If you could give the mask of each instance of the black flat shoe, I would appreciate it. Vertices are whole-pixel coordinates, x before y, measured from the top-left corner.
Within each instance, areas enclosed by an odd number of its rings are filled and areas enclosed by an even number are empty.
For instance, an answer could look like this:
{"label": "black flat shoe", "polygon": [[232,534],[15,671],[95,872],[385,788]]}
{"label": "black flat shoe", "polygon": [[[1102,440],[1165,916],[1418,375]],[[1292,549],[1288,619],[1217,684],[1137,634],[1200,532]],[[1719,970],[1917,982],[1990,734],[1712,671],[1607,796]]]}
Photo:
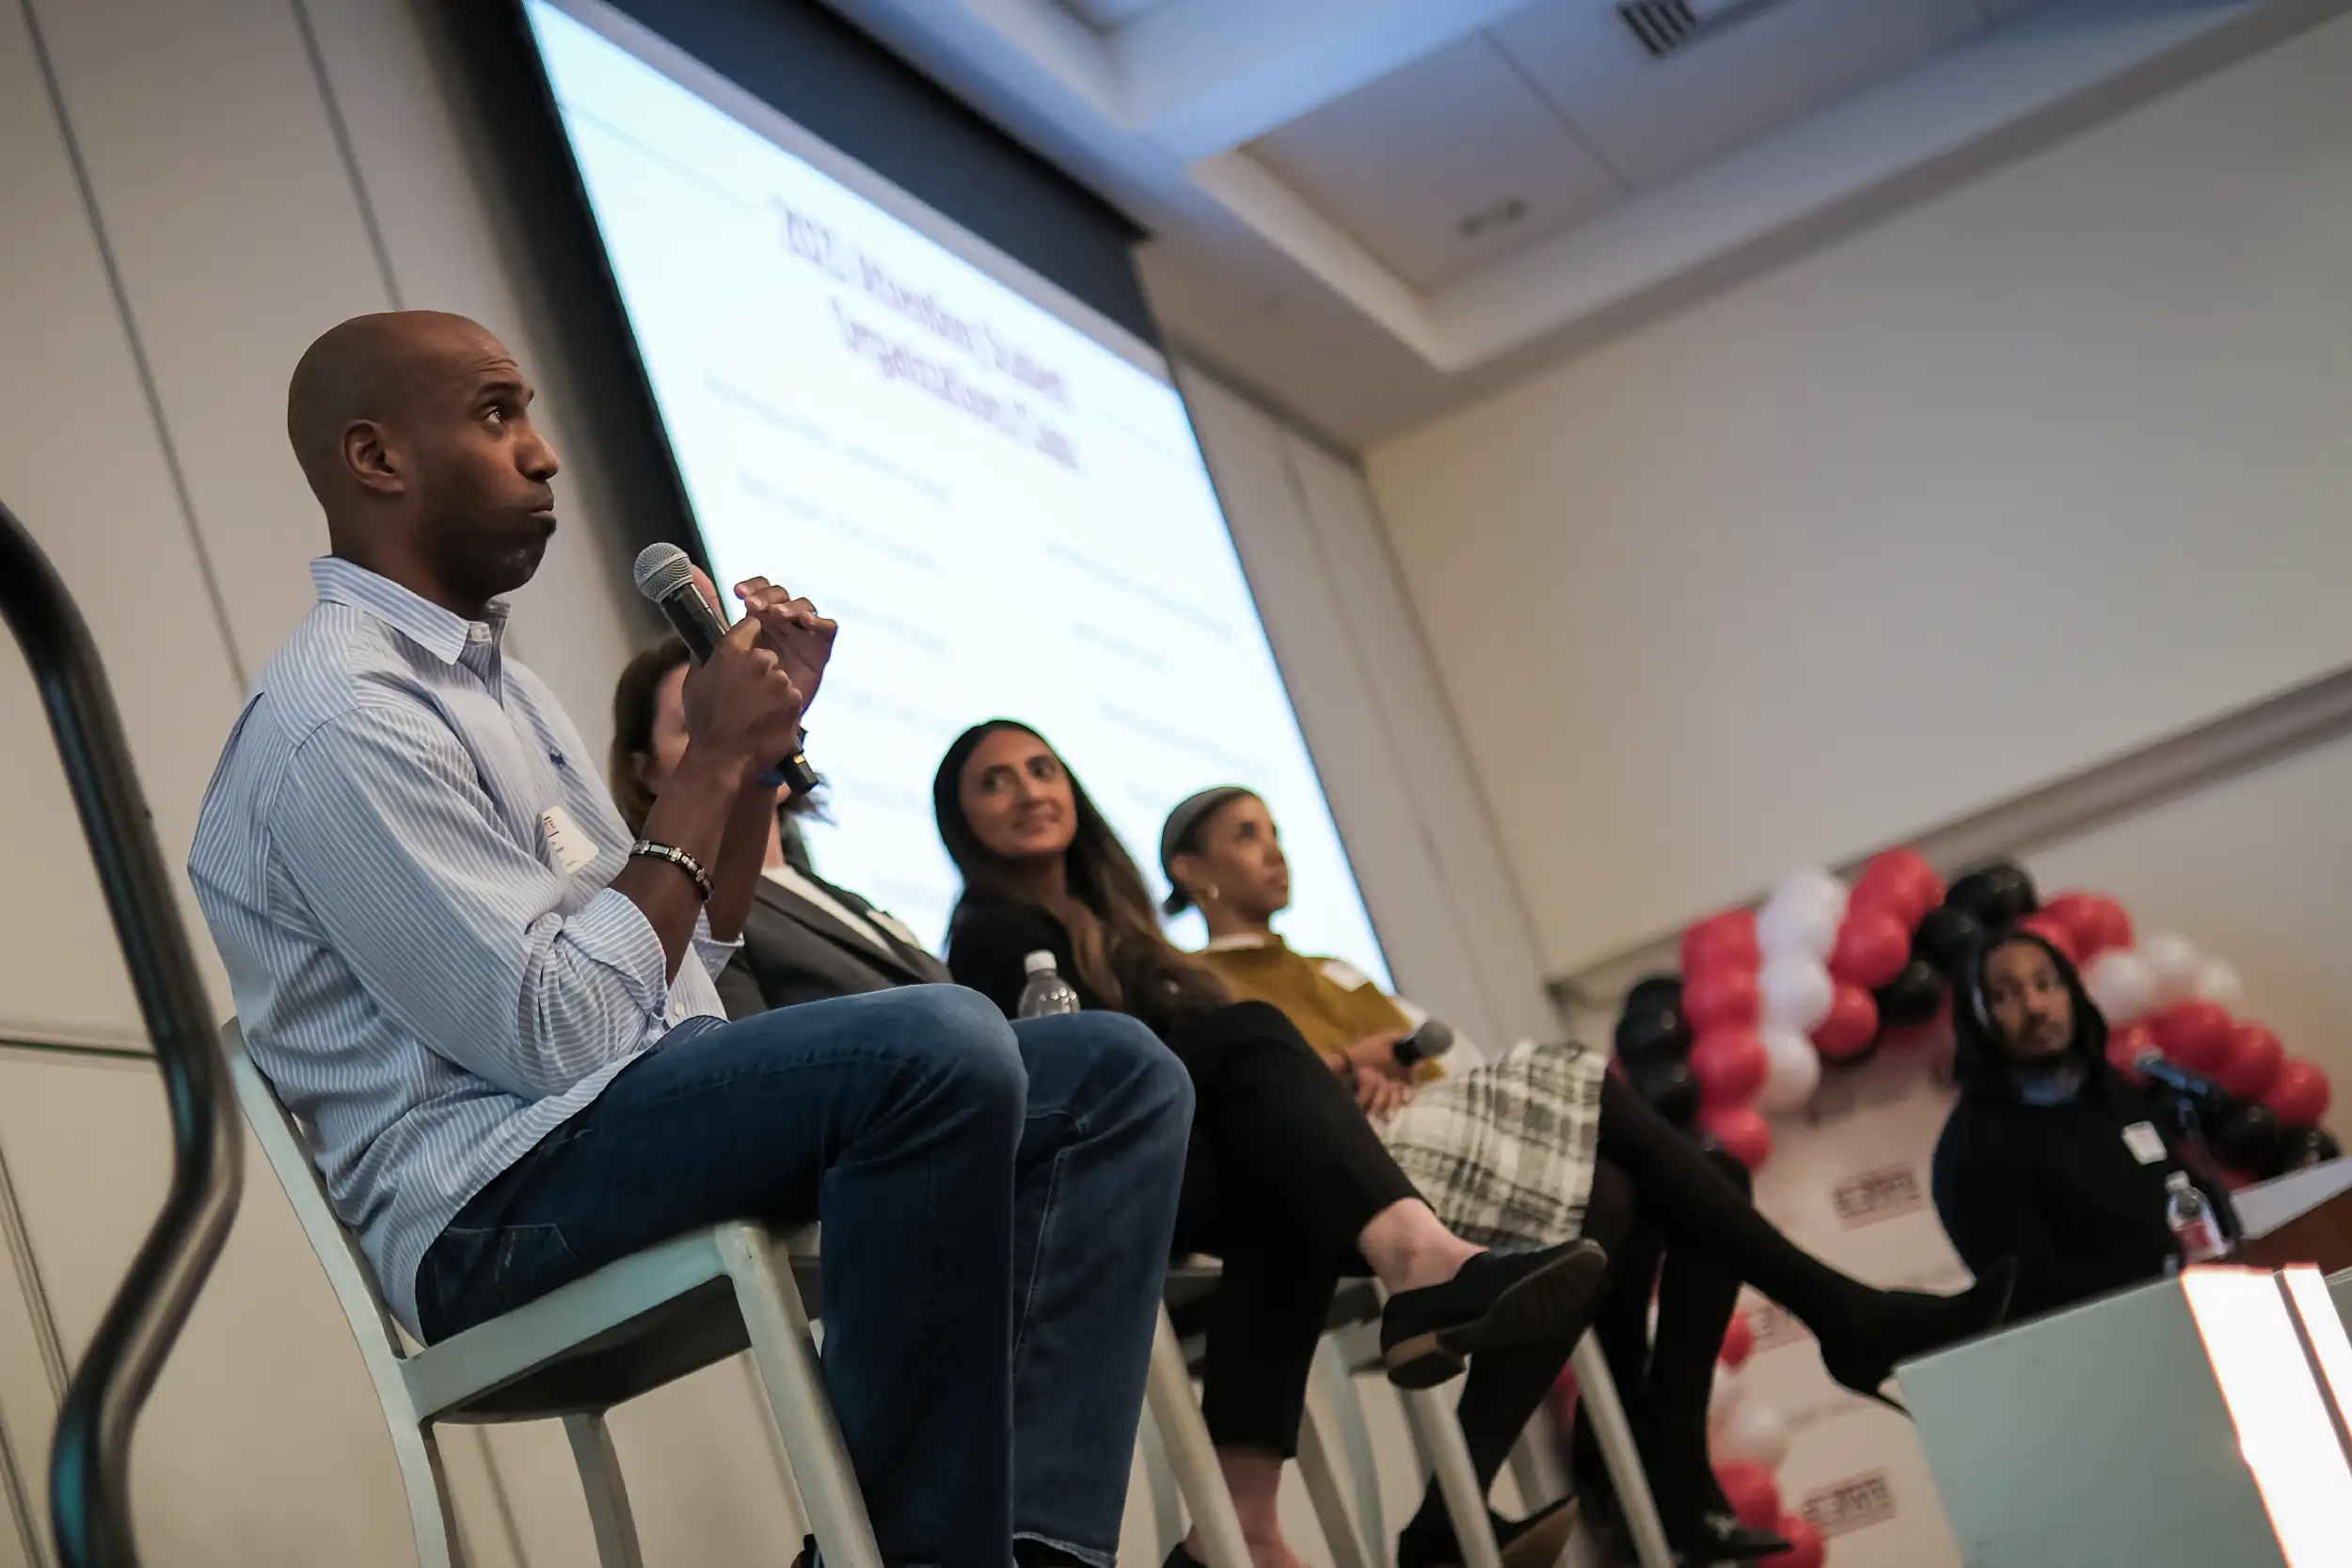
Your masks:
{"label": "black flat shoe", "polygon": [[1904,1406],[1880,1390],[1899,1364],[1996,1328],[2006,1320],[2019,1270],[2014,1259],[2006,1259],[1980,1277],[1970,1290],[1949,1297],[1905,1291],[1890,1291],[1887,1320],[1882,1329],[1842,1338],[1835,1347],[1825,1340],[1820,1345],[1823,1367],[1836,1383],[1907,1416]]}
{"label": "black flat shoe", "polygon": [[1417,1389],[1436,1386],[1461,1373],[1469,1357],[1482,1351],[1553,1340],[1569,1341],[1590,1323],[1608,1259],[1599,1245],[1581,1239],[1539,1251],[1522,1253],[1483,1252],[1468,1259],[1451,1281],[1394,1294],[1384,1308],[1381,1328],[1382,1355],[1391,1382],[1401,1388]]}
{"label": "black flat shoe", "polygon": [[[1489,1511],[1489,1518],[1503,1568],[1554,1568],[1574,1530],[1581,1513],[1578,1498],[1568,1497],[1558,1500],[1520,1520],[1512,1521]],[[1396,1568],[1461,1568],[1463,1556],[1449,1519],[1439,1514],[1434,1527],[1424,1528],[1418,1517],[1397,1538]]]}
{"label": "black flat shoe", "polygon": [[1700,1517],[1698,1527],[1682,1540],[1670,1542],[1680,1560],[1695,1568],[1703,1564],[1751,1561],[1790,1550],[1792,1543],[1775,1532],[1752,1528],[1728,1513],[1708,1513]]}

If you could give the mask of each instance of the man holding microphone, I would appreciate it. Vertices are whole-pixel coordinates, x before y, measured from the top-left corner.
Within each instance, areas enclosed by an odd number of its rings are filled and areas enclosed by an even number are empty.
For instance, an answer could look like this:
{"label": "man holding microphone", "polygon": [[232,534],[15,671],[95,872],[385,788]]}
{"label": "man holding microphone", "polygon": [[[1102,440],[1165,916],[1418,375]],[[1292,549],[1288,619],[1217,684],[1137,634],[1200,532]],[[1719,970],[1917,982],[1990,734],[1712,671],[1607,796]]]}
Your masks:
{"label": "man holding microphone", "polygon": [[531,388],[508,351],[465,318],[415,311],[353,319],[307,351],[289,387],[289,437],[326,516],[332,553],[312,563],[320,601],[259,676],[207,794],[189,867],[259,1067],[314,1132],[319,1167],[399,1318],[430,1341],[457,1332],[675,1234],[733,1217],[824,1225],[827,1383],[886,1562],[988,1567],[1112,1562],[1189,1123],[1187,1077],[1148,1029],[1115,1013],[1007,1023],[984,999],[952,987],[909,988],[726,1022],[710,976],[733,956],[766,852],[778,758],[791,754],[831,654],[834,625],[764,578],[739,587],[746,613],[686,687],[688,752],[636,841],[623,826],[574,727],[541,681],[501,652],[506,594],[531,579],[554,529],[555,455],[530,422]]}

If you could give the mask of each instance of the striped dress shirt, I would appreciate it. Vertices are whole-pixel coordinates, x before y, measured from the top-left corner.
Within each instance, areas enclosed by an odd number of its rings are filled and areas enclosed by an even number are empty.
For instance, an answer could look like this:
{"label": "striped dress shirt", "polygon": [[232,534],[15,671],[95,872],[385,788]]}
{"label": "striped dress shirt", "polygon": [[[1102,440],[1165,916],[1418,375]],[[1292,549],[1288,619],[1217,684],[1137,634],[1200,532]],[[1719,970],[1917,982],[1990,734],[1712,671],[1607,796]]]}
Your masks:
{"label": "striped dress shirt", "polygon": [[724,1017],[711,976],[736,950],[702,927],[672,980],[660,942],[637,906],[610,887],[631,841],[574,726],[538,677],[501,655],[505,606],[471,623],[352,562],[329,556],[311,564],[319,602],[260,674],[207,791],[189,863],[197,895],[228,969],[246,1043],[257,1065],[311,1132],[312,1149],[338,1214],[356,1233],[397,1317],[416,1328],[415,1274],[429,1246],[469,1198],[682,1022]]}

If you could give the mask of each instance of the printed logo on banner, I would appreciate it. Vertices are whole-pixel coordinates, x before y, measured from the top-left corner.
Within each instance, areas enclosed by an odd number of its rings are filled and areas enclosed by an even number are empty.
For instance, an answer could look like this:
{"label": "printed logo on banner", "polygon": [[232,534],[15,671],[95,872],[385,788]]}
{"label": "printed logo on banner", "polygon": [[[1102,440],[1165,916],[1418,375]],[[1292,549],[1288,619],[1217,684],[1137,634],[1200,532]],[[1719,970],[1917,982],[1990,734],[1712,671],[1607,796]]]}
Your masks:
{"label": "printed logo on banner", "polygon": [[1856,1476],[1810,1492],[1804,1498],[1799,1512],[1825,1536],[1834,1536],[1890,1521],[1898,1513],[1896,1498],[1885,1471],[1882,1469]]}
{"label": "printed logo on banner", "polygon": [[1849,1230],[1920,1211],[1926,1204],[1925,1190],[1915,1169],[1906,1164],[1882,1166],[1851,1175],[1836,1182],[1832,1191],[1832,1204],[1843,1226]]}

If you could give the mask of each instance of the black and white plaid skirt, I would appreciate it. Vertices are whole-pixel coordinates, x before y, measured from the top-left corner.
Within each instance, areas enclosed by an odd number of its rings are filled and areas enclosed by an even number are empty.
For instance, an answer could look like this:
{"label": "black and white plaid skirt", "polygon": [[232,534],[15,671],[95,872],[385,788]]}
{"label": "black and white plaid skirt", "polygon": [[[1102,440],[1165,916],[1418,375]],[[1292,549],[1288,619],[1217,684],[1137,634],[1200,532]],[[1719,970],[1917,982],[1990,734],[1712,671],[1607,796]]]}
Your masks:
{"label": "black and white plaid skirt", "polygon": [[1390,1153],[1448,1227],[1466,1240],[1491,1246],[1531,1248],[1555,1244],[1580,1236],[1597,1151],[1604,1054],[1580,1045],[1522,1043],[1498,1061],[1427,1085],[1379,1131]]}

